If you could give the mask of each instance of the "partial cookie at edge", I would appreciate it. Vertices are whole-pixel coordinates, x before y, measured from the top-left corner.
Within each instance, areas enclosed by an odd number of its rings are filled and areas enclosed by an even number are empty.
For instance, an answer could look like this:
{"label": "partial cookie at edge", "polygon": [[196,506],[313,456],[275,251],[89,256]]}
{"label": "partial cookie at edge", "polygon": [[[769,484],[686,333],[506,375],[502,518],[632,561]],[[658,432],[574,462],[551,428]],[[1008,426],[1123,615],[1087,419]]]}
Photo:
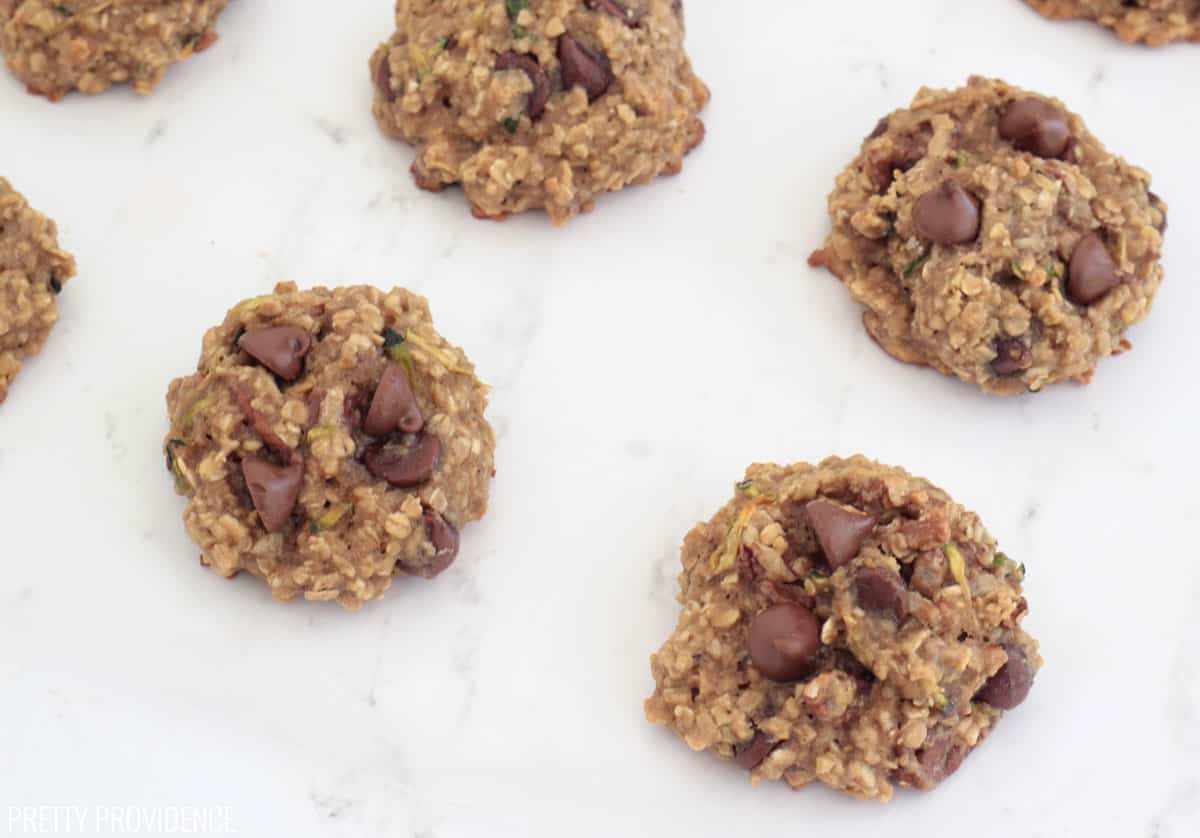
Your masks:
{"label": "partial cookie at edge", "polygon": [[675,0],[500,0],[460,5],[458,13],[447,15],[437,5],[398,0],[396,34],[372,55],[371,72],[376,91],[373,113],[385,133],[417,147],[412,173],[420,187],[434,191],[460,183],[477,216],[491,219],[542,207],[557,224],[590,209],[599,195],[680,171],[683,157],[703,139],[704,128],[697,116],[709,99],[708,89],[694,74],[684,48],[683,5]]}
{"label": "partial cookie at edge", "polygon": [[228,0],[119,0],[102,4],[80,0],[0,0],[0,48],[12,73],[26,84],[28,91],[58,101],[73,89],[89,95],[99,93],[116,84],[129,82],[139,94],[150,94],[170,66],[210,47],[216,40],[215,23]]}
{"label": "partial cookie at edge", "polygon": [[59,247],[56,224],[31,208],[23,196],[15,191],[6,179],[0,178],[0,403],[4,402],[11,383],[21,369],[23,360],[39,353],[59,315],[56,297],[76,272],[74,257]]}
{"label": "partial cookie at edge", "polygon": [[1052,19],[1089,18],[1113,30],[1123,40],[1130,43],[1140,42],[1156,47],[1182,41],[1200,42],[1200,3],[1195,0],[1136,0],[1132,3],[1121,0],[1026,0],[1040,14]]}

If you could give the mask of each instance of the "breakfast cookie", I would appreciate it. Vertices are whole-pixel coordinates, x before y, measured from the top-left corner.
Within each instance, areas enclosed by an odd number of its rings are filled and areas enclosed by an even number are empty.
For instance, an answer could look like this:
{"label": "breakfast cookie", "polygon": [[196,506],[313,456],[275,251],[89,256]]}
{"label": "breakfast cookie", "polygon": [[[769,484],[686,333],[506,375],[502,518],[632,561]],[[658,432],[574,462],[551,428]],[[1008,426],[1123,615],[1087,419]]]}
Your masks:
{"label": "breakfast cookie", "polygon": [[190,499],[184,518],[189,534],[202,550],[201,562],[229,578],[244,569],[266,581],[277,599],[335,600],[352,609],[383,595],[395,574],[432,578],[446,569],[458,554],[460,528],[485,514],[493,465],[494,435],[484,416],[488,393],[464,354],[434,331],[426,299],[399,288],[387,293],[367,286],[298,291],[293,283],[281,283],[272,294],[242,302],[205,335],[197,373],[171,382],[167,397],[171,428],[165,443],[167,467],[174,474],[177,490]]}
{"label": "breakfast cookie", "polygon": [[116,83],[131,82],[136,93],[150,94],[169,66],[209,47],[218,38],[213,26],[228,0],[19,0],[0,0],[0,45],[10,69],[33,92],[57,102],[73,89],[88,94],[100,93]]}
{"label": "breakfast cookie", "polygon": [[446,4],[419,0],[398,0],[396,35],[377,49],[369,62],[375,87],[374,115],[385,133],[417,147],[412,173],[419,187],[438,192],[446,185],[461,184],[477,218],[498,218],[542,206],[556,224],[591,208],[599,195],[680,171],[683,156],[702,141],[705,128],[697,116],[709,99],[708,89],[694,73],[683,47],[684,25],[681,0],[483,0],[477,3]]}
{"label": "breakfast cookie", "polygon": [[925,480],[860,457],[825,460],[820,466],[757,464],[749,468],[734,497],[714,518],[695,527],[684,540],[680,580],[683,609],[674,633],[651,659],[656,688],[644,707],[649,721],[671,727],[693,750],[708,750],[750,772],[752,782],[783,779],[795,789],[817,780],[858,798],[889,800],[895,784],[929,790],[953,773],[1005,713],[1025,700],[1041,663],[1036,642],[1019,627],[1027,606],[1020,592],[1025,568],[999,551],[977,517]]}
{"label": "breakfast cookie", "polygon": [[1053,19],[1090,18],[1114,30],[1121,39],[1127,42],[1143,42],[1151,46],[1160,46],[1179,41],[1200,41],[1200,0],[1027,0],[1040,14]]}
{"label": "breakfast cookie", "polygon": [[1087,382],[1098,359],[1127,349],[1126,329],[1146,316],[1163,275],[1160,259],[1167,207],[1149,188],[1151,175],[1111,153],[1058,101],[976,76],[955,91],[921,89],[911,106],[882,119],[863,143],[860,154],[838,178],[828,203],[834,232],[809,264],[830,267],[865,310],[863,321],[870,336],[894,358],[949,373],[993,393],[1014,394],[1066,379]]}
{"label": "breakfast cookie", "polygon": [[21,194],[17,193],[5,179],[0,178],[0,404],[5,400],[10,383],[21,369],[23,359],[38,353],[59,316],[56,298],[76,270],[74,258],[58,246],[56,224],[32,209]]}

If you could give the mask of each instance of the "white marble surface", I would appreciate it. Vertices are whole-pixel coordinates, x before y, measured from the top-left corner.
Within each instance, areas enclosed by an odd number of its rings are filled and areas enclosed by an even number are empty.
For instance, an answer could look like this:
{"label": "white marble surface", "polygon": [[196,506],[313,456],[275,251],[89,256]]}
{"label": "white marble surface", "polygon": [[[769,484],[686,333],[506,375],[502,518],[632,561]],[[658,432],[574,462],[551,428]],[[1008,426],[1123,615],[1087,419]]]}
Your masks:
{"label": "white marble surface", "polygon": [[[77,805],[94,831],[96,806],[223,806],[238,833],[255,836],[857,835],[1188,838],[1200,834],[1200,567],[1192,525],[1199,516],[1195,318],[1200,310],[1200,182],[1196,161],[1200,46],[1147,52],[1084,24],[1047,24],[1016,0],[741,4],[689,0],[691,55],[714,90],[707,141],[678,177],[603,200],[598,211],[558,231],[537,214],[498,225],[472,221],[459,193],[419,194],[406,174],[411,152],[380,137],[370,117],[366,57],[390,29],[388,0],[330,3],[238,0],[223,18],[219,45],[170,76],[150,100],[122,91],[50,106],[0,78],[0,171],[57,221],[81,272],[62,298],[63,319],[43,355],[26,365],[0,415],[0,829],[23,834],[9,807]],[[677,548],[686,529],[721,505],[749,461],[809,459],[861,451],[931,477],[980,514],[1007,551],[1028,564],[1029,627],[1042,641],[1047,664],[1032,695],[935,795],[903,793],[887,808],[819,789],[752,788],[738,769],[703,756],[642,720],[641,700],[652,690],[647,658],[673,626]],[[466,531],[462,559],[437,582],[401,584],[358,614],[319,604],[276,605],[252,578],[226,582],[199,567],[160,455],[167,380],[193,369],[202,334],[234,302],[288,277],[303,283],[401,283],[429,295],[440,330],[467,348],[494,392],[490,415],[500,437],[491,514]],[[906,102],[920,84],[956,85],[976,71],[1061,95],[1109,145],[1152,171],[1171,208],[1164,287],[1151,320],[1133,330],[1134,352],[1103,364],[1093,383],[1005,401],[889,360],[861,332],[856,311],[834,279],[804,266],[827,229],[823,197],[878,116]]]}

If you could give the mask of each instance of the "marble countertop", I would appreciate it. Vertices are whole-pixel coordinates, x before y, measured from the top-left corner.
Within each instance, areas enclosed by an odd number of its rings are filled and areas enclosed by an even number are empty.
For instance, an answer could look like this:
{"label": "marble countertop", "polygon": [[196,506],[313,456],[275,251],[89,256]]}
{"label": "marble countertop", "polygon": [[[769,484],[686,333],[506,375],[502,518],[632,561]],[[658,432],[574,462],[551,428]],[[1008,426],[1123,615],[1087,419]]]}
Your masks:
{"label": "marble countertop", "polygon": [[[1200,47],[1141,50],[1087,24],[1049,24],[1016,0],[847,4],[689,2],[690,54],[714,92],[706,140],[679,177],[603,199],[597,211],[557,230],[540,214],[496,224],[473,221],[459,192],[418,193],[407,174],[411,151],[382,138],[371,119],[367,55],[390,31],[389,0],[325,3],[239,0],[225,14],[215,48],[171,73],[152,99],[121,90],[50,106],[0,76],[0,172],[57,222],[81,272],[61,299],[63,316],[44,353],[27,365],[0,412],[0,719],[0,831],[30,832],[12,813],[29,807],[86,806],[88,823],[113,807],[216,807],[239,835],[299,836],[826,835],[1184,838],[1200,835],[1200,563],[1191,524],[1200,519],[1196,323],[1200,305],[1200,180],[1196,160]],[[752,788],[737,768],[698,754],[643,720],[641,702],[653,689],[647,658],[674,626],[678,548],[685,532],[724,502],[747,464],[862,452],[931,478],[980,515],[1007,552],[1028,565],[1029,630],[1041,640],[1047,664],[1030,699],[935,794],[902,793],[886,808],[819,789]],[[407,582],[356,614],[330,604],[276,605],[256,580],[225,581],[199,566],[161,457],[167,381],[194,368],[202,333],[234,303],[287,278],[303,284],[399,283],[429,296],[440,331],[467,348],[493,392],[498,468],[488,518],[466,530],[461,560],[435,583]],[[1150,171],[1171,208],[1163,287],[1153,316],[1131,332],[1134,352],[1102,363],[1093,383],[1005,401],[888,359],[869,342],[843,289],[804,261],[827,231],[824,198],[866,131],[923,85],[956,86],[974,71],[1061,96],[1109,146]]]}

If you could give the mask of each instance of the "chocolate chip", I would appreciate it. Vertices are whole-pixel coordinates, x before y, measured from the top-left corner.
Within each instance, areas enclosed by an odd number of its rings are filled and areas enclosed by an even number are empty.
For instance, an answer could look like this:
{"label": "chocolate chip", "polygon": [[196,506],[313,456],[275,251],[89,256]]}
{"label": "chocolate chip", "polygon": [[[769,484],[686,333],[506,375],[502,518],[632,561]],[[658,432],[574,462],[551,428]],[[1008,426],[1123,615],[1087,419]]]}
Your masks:
{"label": "chocolate chip", "polygon": [[279,532],[287,522],[295,505],[302,487],[304,467],[302,461],[284,466],[278,466],[258,457],[248,457],[242,460],[242,473],[254,506],[265,529],[270,533]]}
{"label": "chocolate chip", "polygon": [[384,52],[381,59],[376,66],[374,77],[375,86],[380,95],[388,102],[394,102],[398,96],[391,86],[390,48]]}
{"label": "chocolate chip", "polygon": [[832,568],[836,569],[852,561],[857,556],[862,545],[878,523],[876,516],[845,508],[825,499],[818,499],[808,503],[805,508],[809,523],[816,535],[826,560]]}
{"label": "chocolate chip", "polygon": [[415,433],[421,430],[424,423],[405,369],[399,363],[389,362],[385,368],[370,405],[363,427],[367,433],[376,436],[383,436],[398,428],[405,433]]}
{"label": "chocolate chip", "polygon": [[915,229],[922,237],[942,245],[954,245],[973,241],[978,237],[981,221],[981,202],[954,180],[946,180],[937,188],[921,196],[915,203],[912,214]]}
{"label": "chocolate chip", "polygon": [[1070,135],[1066,118],[1062,111],[1042,99],[1026,98],[1015,102],[1006,109],[999,121],[999,133],[1002,138],[1009,141],[1019,150],[1026,151],[1047,159],[1060,157],[1067,149]]}
{"label": "chocolate chip", "polygon": [[294,381],[301,375],[304,357],[311,347],[312,338],[308,332],[300,328],[289,326],[263,328],[245,332],[238,341],[239,347],[285,381]]}
{"label": "chocolate chip", "polygon": [[441,447],[439,438],[432,434],[422,434],[412,446],[405,448],[400,448],[378,444],[371,446],[364,452],[363,461],[369,472],[375,477],[386,481],[394,487],[407,488],[419,485],[429,480],[440,459]]}
{"label": "chocolate chip", "polygon": [[998,709],[1006,710],[1013,709],[1024,701],[1029,694],[1033,681],[1033,672],[1024,653],[1019,647],[1005,644],[1004,648],[1008,656],[1008,660],[985,684],[975,696],[974,700],[984,702]]}
{"label": "chocolate chip", "polygon": [[868,140],[877,138],[885,133],[888,129],[890,125],[890,118],[885,116],[878,121],[876,125],[867,138]]}
{"label": "chocolate chip", "polygon": [[307,419],[303,427],[306,431],[319,424],[321,406],[325,396],[325,391],[319,388],[315,388],[307,395],[305,399]]}
{"label": "chocolate chip", "polygon": [[785,602],[770,607],[756,615],[751,624],[749,638],[749,649],[752,662],[762,675],[774,681],[783,682],[798,680],[811,672],[820,646],[820,626],[815,616],[804,606],[791,602]]}
{"label": "chocolate chip", "polygon": [[1162,216],[1162,220],[1154,225],[1160,234],[1164,233],[1168,226],[1167,217],[1167,206],[1164,200],[1155,193],[1149,191],[1148,197],[1151,207],[1159,211]]}
{"label": "chocolate chip", "polygon": [[436,576],[445,570],[456,558],[459,548],[459,533],[443,516],[431,507],[423,506],[423,519],[426,533],[435,550],[434,559],[432,564],[427,572],[427,576]]}
{"label": "chocolate chip", "polygon": [[495,71],[522,70],[529,79],[533,87],[526,105],[526,112],[531,120],[538,120],[542,115],[549,97],[550,89],[549,78],[536,59],[530,55],[511,51],[498,56],[495,66]]}
{"label": "chocolate chip", "polygon": [[1099,300],[1120,283],[1115,264],[1112,259],[1104,242],[1097,234],[1093,233],[1085,237],[1077,244],[1071,257],[1068,270],[1067,293],[1072,301],[1081,305],[1089,305]]}
{"label": "chocolate chip", "polygon": [[586,48],[567,32],[558,39],[557,55],[562,68],[562,78],[564,87],[568,89],[577,86],[583,87],[587,94],[589,102],[593,102],[607,91],[613,79],[606,60]]}
{"label": "chocolate chip", "polygon": [[774,742],[765,733],[758,731],[750,742],[739,744],[735,749],[733,761],[737,766],[746,770],[754,770],[780,743]]}
{"label": "chocolate chip", "polygon": [[992,370],[998,376],[1004,377],[1014,375],[1028,369],[1032,366],[1032,353],[1024,341],[1015,337],[1000,336],[995,339],[994,344],[996,356],[991,363]]}
{"label": "chocolate chip", "polygon": [[907,589],[903,580],[899,574],[886,568],[871,567],[861,569],[854,575],[854,585],[857,604],[866,611],[890,614],[899,622],[903,621],[907,611]]}
{"label": "chocolate chip", "polygon": [[55,295],[58,295],[62,290],[62,285],[60,280],[55,275],[51,275],[49,281],[50,288]]}
{"label": "chocolate chip", "polygon": [[635,27],[646,13],[644,8],[636,8],[627,6],[616,0],[585,0],[585,5],[591,10],[603,12],[622,21],[626,26]]}

